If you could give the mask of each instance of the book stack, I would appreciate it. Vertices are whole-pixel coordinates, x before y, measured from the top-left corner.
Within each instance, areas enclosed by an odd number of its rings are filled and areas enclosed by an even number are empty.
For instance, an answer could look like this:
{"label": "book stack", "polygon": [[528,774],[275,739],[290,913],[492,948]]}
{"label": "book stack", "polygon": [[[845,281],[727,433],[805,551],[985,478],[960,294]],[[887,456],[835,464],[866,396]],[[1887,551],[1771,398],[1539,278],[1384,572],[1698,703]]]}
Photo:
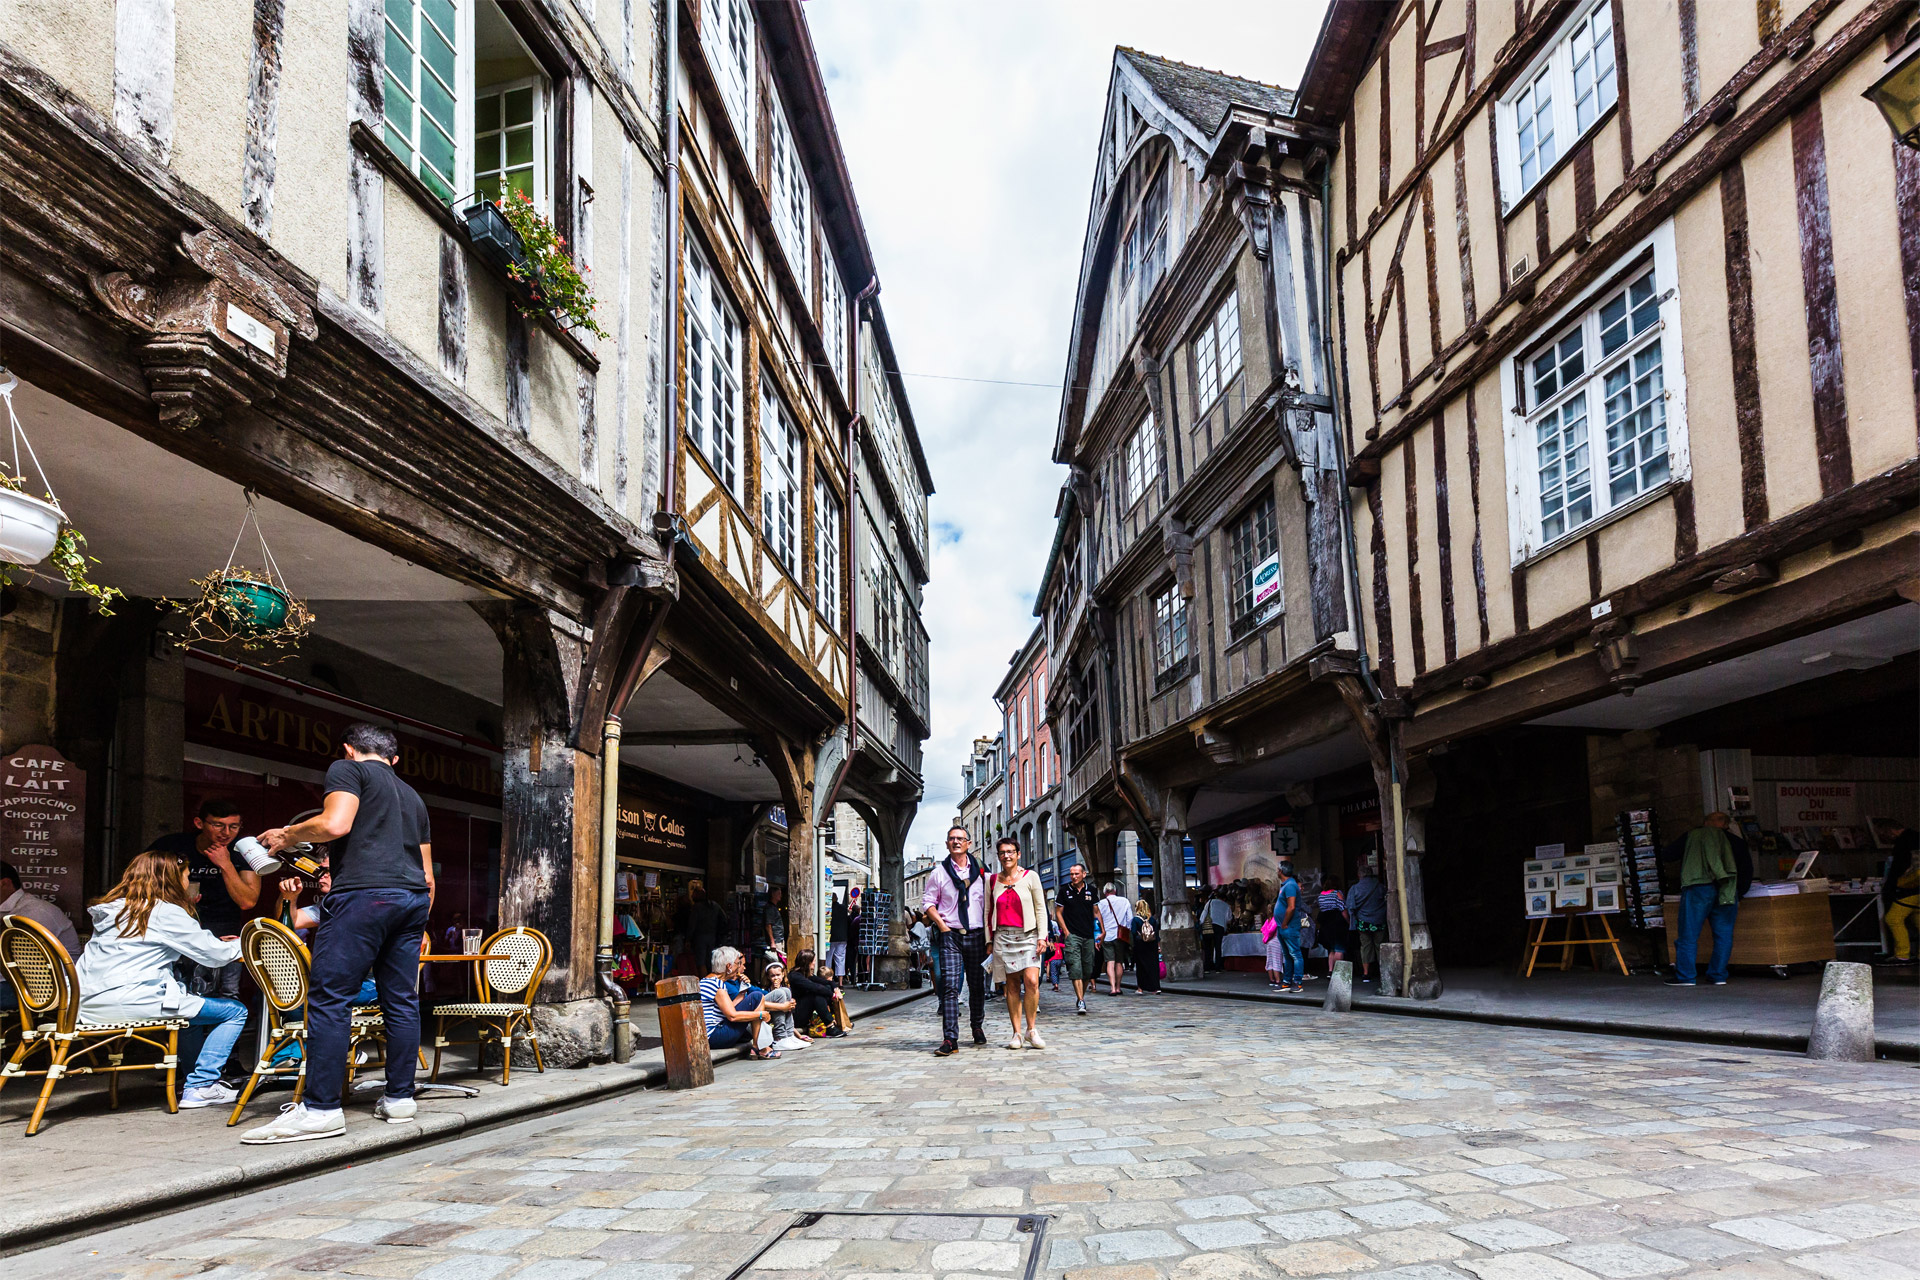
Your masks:
{"label": "book stack", "polygon": [[1659,930],[1665,927],[1658,860],[1658,848],[1655,812],[1650,809],[1620,811],[1616,820],[1625,905],[1629,922],[1634,928]]}

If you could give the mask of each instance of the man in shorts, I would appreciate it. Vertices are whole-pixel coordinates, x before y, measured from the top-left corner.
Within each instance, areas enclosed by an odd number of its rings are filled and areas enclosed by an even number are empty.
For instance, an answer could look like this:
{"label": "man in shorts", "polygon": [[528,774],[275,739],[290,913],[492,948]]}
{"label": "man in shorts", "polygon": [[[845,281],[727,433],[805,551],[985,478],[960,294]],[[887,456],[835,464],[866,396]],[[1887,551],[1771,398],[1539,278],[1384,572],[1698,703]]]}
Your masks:
{"label": "man in shorts", "polygon": [[1056,895],[1055,918],[1065,936],[1065,953],[1068,973],[1076,995],[1076,1014],[1087,1014],[1086,996],[1095,979],[1098,951],[1096,911],[1099,899],[1093,886],[1089,883],[1084,865],[1076,863],[1069,871],[1069,884],[1060,888]]}

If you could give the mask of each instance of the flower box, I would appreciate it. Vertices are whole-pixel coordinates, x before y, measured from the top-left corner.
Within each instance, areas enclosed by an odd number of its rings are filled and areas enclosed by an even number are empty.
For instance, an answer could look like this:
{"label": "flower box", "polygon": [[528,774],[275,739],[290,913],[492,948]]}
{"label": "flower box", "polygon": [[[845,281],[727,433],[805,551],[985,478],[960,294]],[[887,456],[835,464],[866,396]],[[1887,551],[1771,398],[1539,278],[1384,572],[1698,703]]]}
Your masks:
{"label": "flower box", "polygon": [[544,307],[544,301],[537,283],[538,273],[529,256],[524,242],[495,203],[484,199],[477,199],[457,214],[466,228],[473,250],[502,277],[512,299],[524,309]]}

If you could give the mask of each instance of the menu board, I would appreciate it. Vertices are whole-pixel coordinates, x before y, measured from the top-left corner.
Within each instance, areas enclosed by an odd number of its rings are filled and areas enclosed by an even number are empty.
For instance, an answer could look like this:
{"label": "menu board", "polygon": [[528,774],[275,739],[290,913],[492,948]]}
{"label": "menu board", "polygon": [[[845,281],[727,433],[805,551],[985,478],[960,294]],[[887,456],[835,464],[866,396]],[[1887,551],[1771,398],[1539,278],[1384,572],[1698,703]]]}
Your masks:
{"label": "menu board", "polygon": [[77,925],[84,919],[83,863],[85,848],[85,772],[47,745],[22,746],[0,762],[0,855],[21,873],[23,890],[53,902]]}

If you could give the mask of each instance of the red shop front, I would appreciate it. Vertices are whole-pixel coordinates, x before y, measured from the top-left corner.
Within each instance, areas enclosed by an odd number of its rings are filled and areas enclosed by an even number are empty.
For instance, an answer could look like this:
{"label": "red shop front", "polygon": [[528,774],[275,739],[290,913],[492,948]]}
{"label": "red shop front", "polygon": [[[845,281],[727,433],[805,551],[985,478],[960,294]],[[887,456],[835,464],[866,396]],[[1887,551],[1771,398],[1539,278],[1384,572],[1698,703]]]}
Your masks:
{"label": "red shop front", "polygon": [[239,804],[245,834],[279,826],[320,807],[325,769],[340,756],[340,737],[347,726],[363,719],[396,729],[402,752],[397,772],[420,793],[429,811],[436,884],[432,926],[436,947],[442,945],[447,928],[493,929],[496,923],[501,825],[501,755],[491,744],[262,671],[194,651],[186,661],[186,740],[182,814],[186,831],[203,800],[221,796]]}

